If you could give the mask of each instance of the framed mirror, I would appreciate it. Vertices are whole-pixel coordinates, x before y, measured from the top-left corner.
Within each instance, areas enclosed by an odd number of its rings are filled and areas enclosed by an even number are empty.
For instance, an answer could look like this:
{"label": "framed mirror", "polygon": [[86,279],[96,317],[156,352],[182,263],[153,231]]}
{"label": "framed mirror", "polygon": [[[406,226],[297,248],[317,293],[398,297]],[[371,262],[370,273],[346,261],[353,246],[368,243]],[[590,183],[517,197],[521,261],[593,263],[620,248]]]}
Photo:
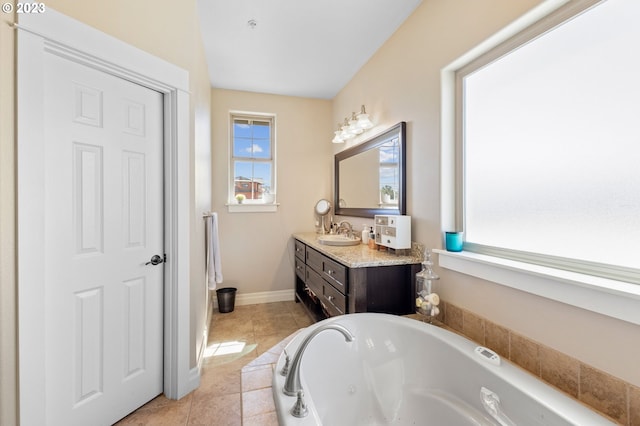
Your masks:
{"label": "framed mirror", "polygon": [[377,214],[393,214],[402,215],[406,214],[406,122],[401,122],[382,133],[362,143],[335,154],[334,198],[334,212],[338,215],[342,215],[373,218]]}

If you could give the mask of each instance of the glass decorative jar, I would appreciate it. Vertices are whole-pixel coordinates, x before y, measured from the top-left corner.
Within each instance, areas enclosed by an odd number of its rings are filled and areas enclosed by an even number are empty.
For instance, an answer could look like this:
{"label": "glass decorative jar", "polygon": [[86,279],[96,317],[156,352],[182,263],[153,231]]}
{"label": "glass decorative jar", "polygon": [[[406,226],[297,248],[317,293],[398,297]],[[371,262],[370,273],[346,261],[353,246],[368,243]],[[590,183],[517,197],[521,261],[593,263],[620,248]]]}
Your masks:
{"label": "glass decorative jar", "polygon": [[418,313],[429,317],[429,322],[439,314],[439,296],[435,293],[432,292],[432,286],[434,281],[439,280],[439,276],[433,271],[433,263],[431,260],[431,251],[426,249],[423,262],[422,263],[422,270],[416,274],[416,313]]}

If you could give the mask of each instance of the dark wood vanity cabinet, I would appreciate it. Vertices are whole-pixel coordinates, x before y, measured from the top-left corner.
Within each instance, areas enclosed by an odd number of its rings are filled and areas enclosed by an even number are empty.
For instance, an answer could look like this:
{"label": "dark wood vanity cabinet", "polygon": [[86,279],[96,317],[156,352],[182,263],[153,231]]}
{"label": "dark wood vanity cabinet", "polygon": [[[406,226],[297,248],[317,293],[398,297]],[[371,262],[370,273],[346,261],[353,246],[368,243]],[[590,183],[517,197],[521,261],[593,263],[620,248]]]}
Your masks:
{"label": "dark wood vanity cabinet", "polygon": [[302,302],[316,320],[347,313],[366,312],[378,312],[402,315],[414,312],[415,275],[420,269],[418,264],[410,264],[363,267],[348,267],[296,239],[295,244],[296,300]]}

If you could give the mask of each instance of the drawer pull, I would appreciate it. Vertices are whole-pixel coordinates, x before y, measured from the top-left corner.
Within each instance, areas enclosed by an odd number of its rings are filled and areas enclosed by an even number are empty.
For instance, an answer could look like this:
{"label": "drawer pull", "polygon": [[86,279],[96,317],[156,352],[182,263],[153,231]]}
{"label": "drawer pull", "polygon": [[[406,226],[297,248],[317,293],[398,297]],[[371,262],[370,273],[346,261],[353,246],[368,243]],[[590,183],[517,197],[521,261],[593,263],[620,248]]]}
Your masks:
{"label": "drawer pull", "polygon": [[327,269],[327,274],[331,276],[334,274],[334,271],[329,269],[328,271]]}
{"label": "drawer pull", "polygon": [[331,295],[327,296],[326,295],[327,300],[331,302],[333,302],[334,299],[335,301],[335,297]]}

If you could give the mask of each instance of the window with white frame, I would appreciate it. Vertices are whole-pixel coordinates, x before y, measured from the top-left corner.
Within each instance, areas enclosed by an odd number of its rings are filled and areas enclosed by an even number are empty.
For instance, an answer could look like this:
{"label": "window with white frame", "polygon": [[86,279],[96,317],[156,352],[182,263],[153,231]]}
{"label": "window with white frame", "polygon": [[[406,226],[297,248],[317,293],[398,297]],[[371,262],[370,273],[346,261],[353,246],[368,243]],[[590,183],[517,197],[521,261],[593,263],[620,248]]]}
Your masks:
{"label": "window with white frame", "polygon": [[639,284],[640,224],[640,49],[639,1],[635,0],[574,1],[569,9],[565,8],[483,55],[456,72],[456,124],[458,161],[457,214],[465,232],[465,249]]}
{"label": "window with white frame", "polygon": [[275,117],[271,115],[232,113],[231,117],[230,154],[230,177],[229,202],[235,204],[253,205],[258,204],[275,204],[275,144],[274,133]]}

